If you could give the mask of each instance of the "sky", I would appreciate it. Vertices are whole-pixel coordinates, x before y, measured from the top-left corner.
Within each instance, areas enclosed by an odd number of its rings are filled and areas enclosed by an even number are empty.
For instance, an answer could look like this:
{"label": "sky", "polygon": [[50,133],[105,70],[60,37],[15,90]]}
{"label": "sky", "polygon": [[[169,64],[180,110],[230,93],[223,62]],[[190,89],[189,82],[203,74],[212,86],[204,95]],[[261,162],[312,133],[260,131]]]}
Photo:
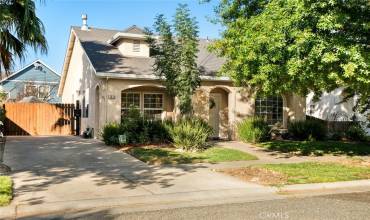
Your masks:
{"label": "sky", "polygon": [[101,0],[44,0],[44,3],[37,1],[37,15],[42,21],[45,27],[46,36],[48,43],[48,53],[45,55],[39,53],[35,53],[32,49],[28,49],[26,59],[22,62],[18,60],[15,64],[15,70],[27,65],[37,59],[41,59],[52,68],[59,73],[61,72],[71,26],[81,26],[81,14],[86,13],[88,16],[88,25],[91,27],[113,29],[122,30],[134,24],[140,27],[152,27],[154,21],[154,17],[158,14],[164,14],[170,20],[171,20],[179,3],[187,3],[192,14],[198,22],[199,30],[199,36],[203,38],[218,38],[222,27],[214,24],[208,20],[214,16],[213,9],[218,0],[214,0],[210,3],[200,4],[198,0]]}

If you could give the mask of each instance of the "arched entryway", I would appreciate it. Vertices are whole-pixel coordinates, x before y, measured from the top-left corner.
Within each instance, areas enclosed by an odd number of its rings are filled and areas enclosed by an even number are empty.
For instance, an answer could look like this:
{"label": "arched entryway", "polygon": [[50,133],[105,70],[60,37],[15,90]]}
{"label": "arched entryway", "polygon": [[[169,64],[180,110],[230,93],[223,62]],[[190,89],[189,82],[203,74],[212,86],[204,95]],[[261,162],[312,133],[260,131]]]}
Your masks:
{"label": "arched entryway", "polygon": [[209,99],[209,123],[213,129],[214,130],[213,137],[213,138],[217,138],[228,139],[229,137],[229,122],[228,113],[229,91],[223,88],[217,87],[213,88],[210,92]]}

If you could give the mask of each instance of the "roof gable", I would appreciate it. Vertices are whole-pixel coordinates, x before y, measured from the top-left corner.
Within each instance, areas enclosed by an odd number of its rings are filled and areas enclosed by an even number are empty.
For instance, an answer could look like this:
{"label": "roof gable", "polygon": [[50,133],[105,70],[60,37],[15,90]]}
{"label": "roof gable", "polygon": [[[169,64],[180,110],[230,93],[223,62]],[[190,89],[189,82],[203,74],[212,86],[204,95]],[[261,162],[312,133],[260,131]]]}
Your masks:
{"label": "roof gable", "polygon": [[133,26],[127,28],[122,31],[126,33],[136,34],[140,34],[145,35],[145,31],[144,30],[140,28],[135,25],[131,25]]}
{"label": "roof gable", "polygon": [[40,60],[36,60],[23,68],[15,72],[6,78],[0,81],[3,84],[5,84],[12,81],[36,81],[34,82],[40,81],[55,82],[59,82],[60,79],[60,75],[56,73],[56,72],[43,62]]}

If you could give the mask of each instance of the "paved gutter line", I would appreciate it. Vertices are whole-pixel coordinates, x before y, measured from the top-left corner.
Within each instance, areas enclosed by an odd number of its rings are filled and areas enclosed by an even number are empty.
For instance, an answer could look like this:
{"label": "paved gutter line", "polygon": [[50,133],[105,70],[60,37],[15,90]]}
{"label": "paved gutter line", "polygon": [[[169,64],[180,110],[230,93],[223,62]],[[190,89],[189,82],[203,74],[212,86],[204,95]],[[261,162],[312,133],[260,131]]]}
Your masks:
{"label": "paved gutter line", "polygon": [[231,189],[227,190],[214,190],[190,192],[147,195],[141,196],[135,196],[110,198],[90,199],[66,201],[54,202],[31,206],[29,205],[16,205],[20,208],[16,216],[23,217],[35,215],[44,215],[53,213],[91,209],[92,208],[107,208],[116,207],[131,208],[133,207],[138,209],[159,206],[170,205],[168,204],[180,205],[180,203],[188,203],[193,204],[196,202],[204,202],[204,204],[208,204],[212,202],[222,203],[223,204],[228,201],[242,200],[251,202],[286,198],[284,196],[269,192],[249,192],[244,189],[243,190],[237,189]]}

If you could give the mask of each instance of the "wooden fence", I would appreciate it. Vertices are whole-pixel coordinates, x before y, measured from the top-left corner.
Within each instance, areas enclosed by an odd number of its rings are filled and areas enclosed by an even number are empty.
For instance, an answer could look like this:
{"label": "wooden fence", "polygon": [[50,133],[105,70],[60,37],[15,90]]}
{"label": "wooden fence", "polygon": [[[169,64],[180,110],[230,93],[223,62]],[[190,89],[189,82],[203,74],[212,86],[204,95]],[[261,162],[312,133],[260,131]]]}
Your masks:
{"label": "wooden fence", "polygon": [[61,104],[39,103],[6,103],[4,106],[6,114],[5,129],[5,135],[30,135],[34,136],[39,135],[72,135],[74,132],[74,122],[73,118],[74,104]]}

